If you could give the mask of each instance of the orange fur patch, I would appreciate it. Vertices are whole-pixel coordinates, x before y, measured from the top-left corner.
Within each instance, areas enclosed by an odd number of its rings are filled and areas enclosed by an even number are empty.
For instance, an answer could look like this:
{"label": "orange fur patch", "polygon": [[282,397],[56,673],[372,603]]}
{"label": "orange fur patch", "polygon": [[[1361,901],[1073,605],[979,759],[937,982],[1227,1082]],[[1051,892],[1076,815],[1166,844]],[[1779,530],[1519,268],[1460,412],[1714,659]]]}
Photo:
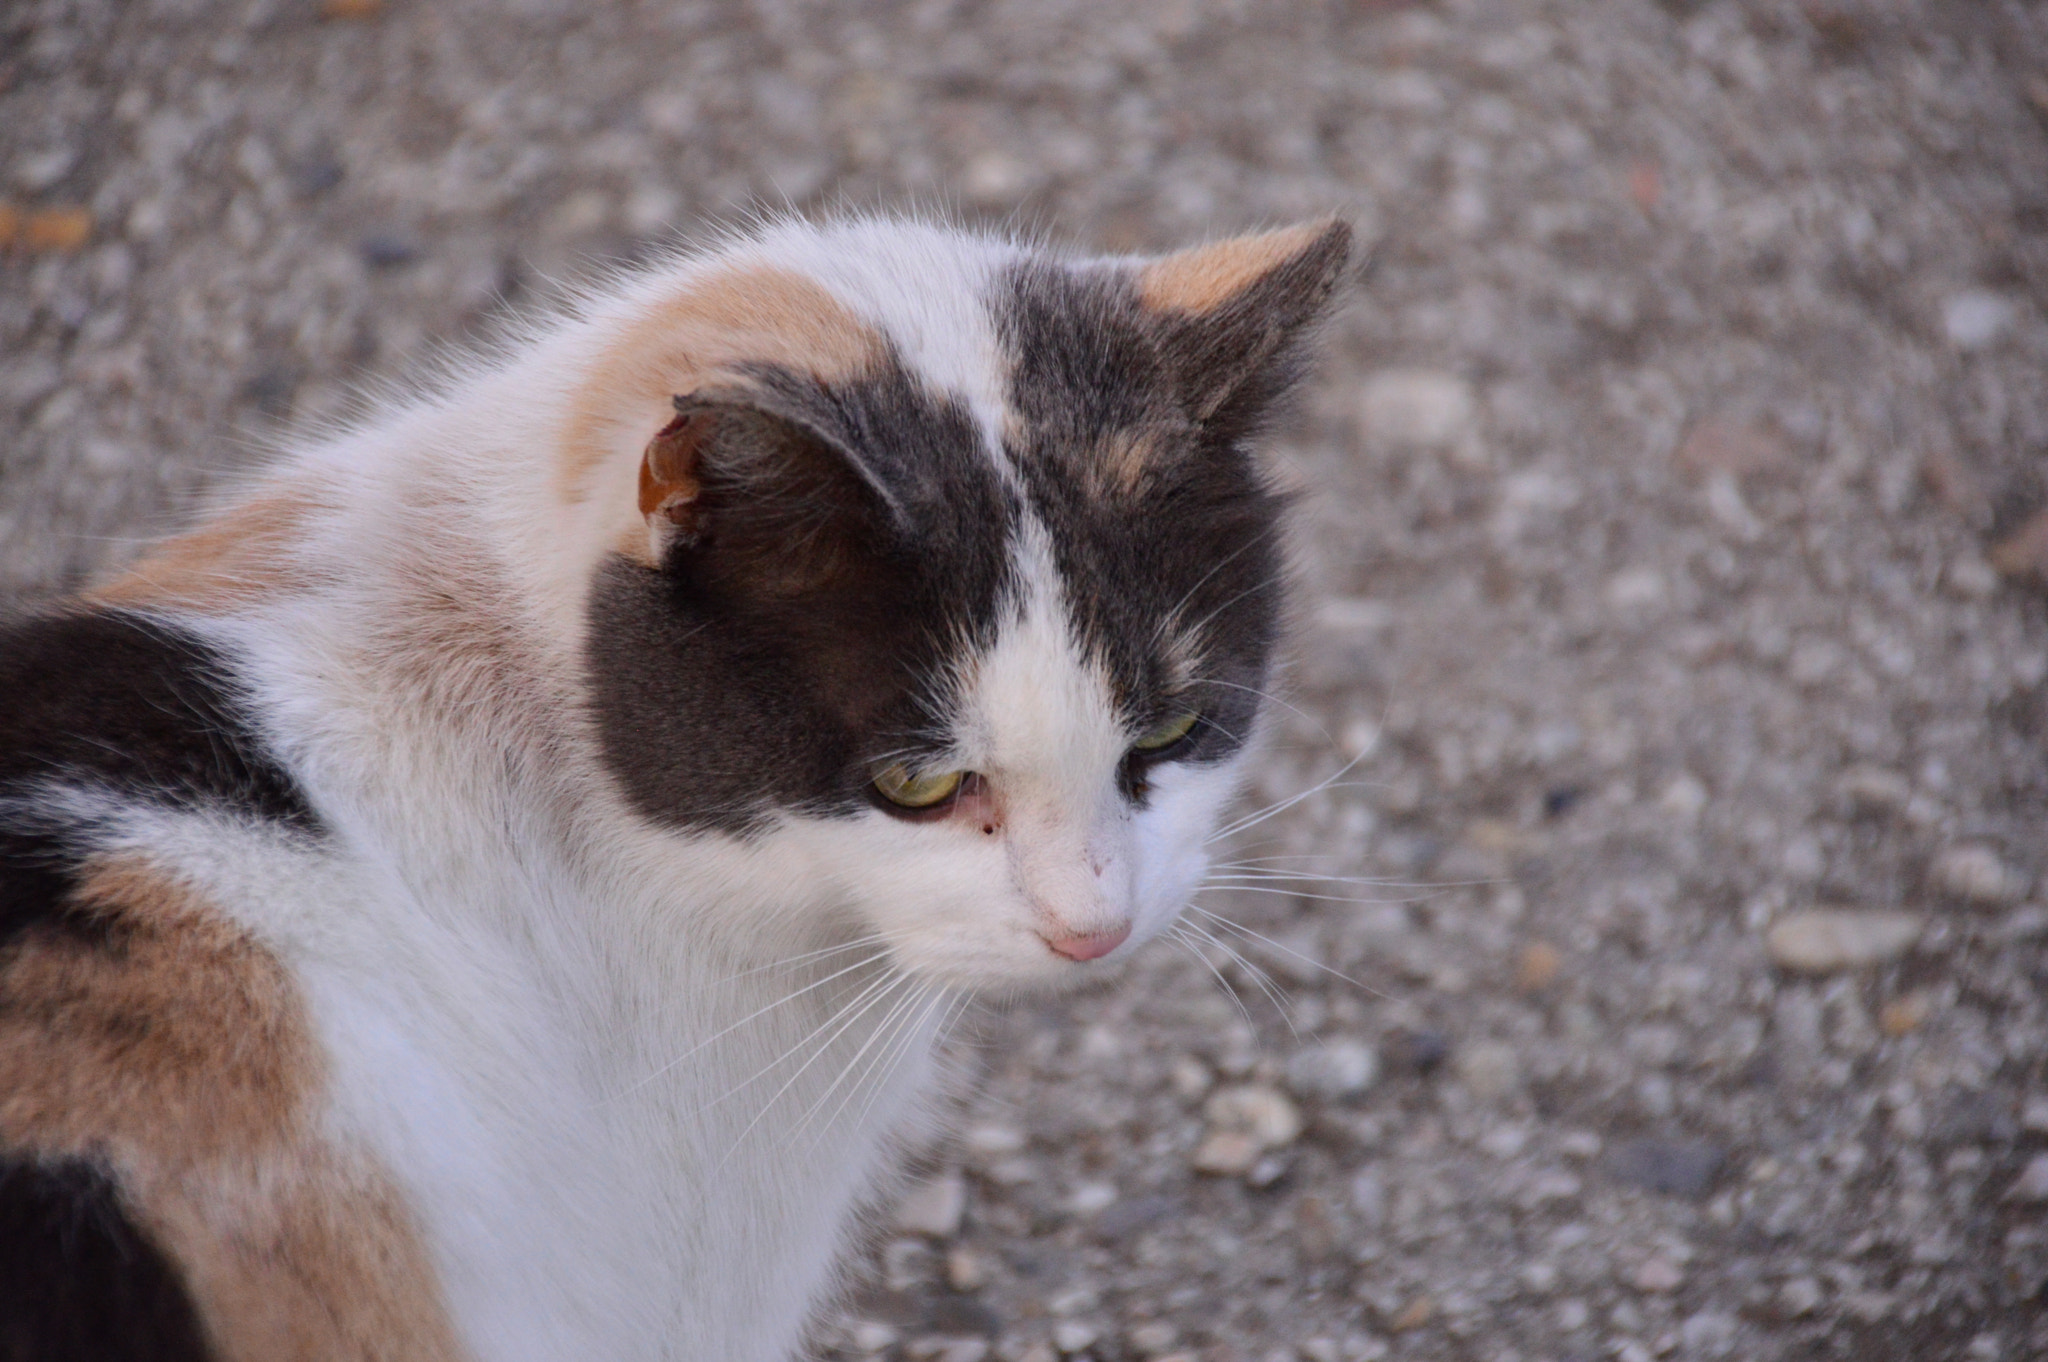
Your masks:
{"label": "orange fur patch", "polygon": [[1153,309],[1202,315],[1223,305],[1271,272],[1301,255],[1331,230],[1332,221],[1327,220],[1231,239],[1179,252],[1146,265],[1136,277],[1140,300]]}
{"label": "orange fur patch", "polygon": [[86,595],[89,601],[120,607],[178,606],[202,609],[225,609],[276,591],[295,589],[306,584],[295,573],[288,553],[301,536],[317,505],[311,497],[274,492],[253,499],[218,516],[190,532],[164,541],[115,579]]}
{"label": "orange fur patch", "polygon": [[187,888],[135,860],[102,862],[85,877],[75,899],[99,918],[105,938],[32,929],[0,958],[0,1131],[13,1151],[101,1160],[118,1181],[130,1211],[181,1268],[219,1356],[239,1361],[291,1357],[457,1358],[460,1352],[438,1295],[431,1264],[390,1178],[366,1159],[337,1149],[320,1132],[315,1108],[324,1068],[293,984],[281,962]]}
{"label": "orange fur patch", "polygon": [[561,493],[572,504],[590,495],[589,475],[619,448],[641,449],[672,417],[671,399],[703,385],[731,366],[748,361],[780,365],[828,380],[850,378],[876,365],[884,355],[883,338],[818,285],[786,270],[757,266],[727,270],[692,284],[630,326],[606,349],[572,400],[565,442]]}

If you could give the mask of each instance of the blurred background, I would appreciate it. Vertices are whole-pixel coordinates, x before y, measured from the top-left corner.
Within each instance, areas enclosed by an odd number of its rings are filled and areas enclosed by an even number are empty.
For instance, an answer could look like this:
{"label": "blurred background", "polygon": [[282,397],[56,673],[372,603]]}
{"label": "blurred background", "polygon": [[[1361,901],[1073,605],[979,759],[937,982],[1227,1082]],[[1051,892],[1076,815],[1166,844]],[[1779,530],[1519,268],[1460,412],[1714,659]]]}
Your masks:
{"label": "blurred background", "polygon": [[857,1292],[818,1323],[819,1355],[930,1360],[1808,1359],[2048,1357],[2048,898],[2043,898],[2048,554],[2048,5],[2018,0],[931,0],[902,4],[356,0],[12,0],[0,22],[0,593],[33,601],[120,561],[263,447],[557,287],[770,206],[915,208],[1095,249],[1146,250],[1338,210],[1374,245],[1320,375],[1274,456],[1301,487],[1304,612],[1281,739],[1248,808],[1316,791],[1247,831],[1186,948],[1164,943],[1093,995],[974,1017],[958,1049],[978,1078],[957,1139],[924,1152],[918,1190],[882,1217]]}

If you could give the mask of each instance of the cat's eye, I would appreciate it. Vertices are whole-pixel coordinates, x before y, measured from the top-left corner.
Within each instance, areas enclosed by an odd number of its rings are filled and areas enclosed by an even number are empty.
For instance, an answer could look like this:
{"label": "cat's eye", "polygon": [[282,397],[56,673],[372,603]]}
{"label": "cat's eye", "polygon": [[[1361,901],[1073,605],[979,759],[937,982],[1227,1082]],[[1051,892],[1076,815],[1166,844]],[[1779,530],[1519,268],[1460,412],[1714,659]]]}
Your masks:
{"label": "cat's eye", "polygon": [[908,809],[918,810],[934,808],[951,798],[957,793],[965,776],[964,772],[954,771],[914,773],[902,763],[892,763],[876,770],[873,776],[874,787],[890,803]]}
{"label": "cat's eye", "polygon": [[1199,720],[1199,714],[1191,709],[1173,714],[1136,739],[1133,745],[1134,750],[1147,753],[1160,752],[1181,742],[1191,734]]}

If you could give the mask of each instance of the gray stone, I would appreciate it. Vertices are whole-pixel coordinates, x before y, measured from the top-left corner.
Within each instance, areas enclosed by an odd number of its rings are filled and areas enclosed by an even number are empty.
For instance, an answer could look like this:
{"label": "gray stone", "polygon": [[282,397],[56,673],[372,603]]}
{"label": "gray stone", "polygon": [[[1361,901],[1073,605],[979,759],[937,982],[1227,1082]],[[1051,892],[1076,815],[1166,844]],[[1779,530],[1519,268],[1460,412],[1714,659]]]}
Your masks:
{"label": "gray stone", "polygon": [[1628,1141],[1612,1146],[1605,1161],[1610,1174],[1621,1181],[1657,1193],[1691,1199],[1701,1198],[1712,1188],[1728,1157],[1724,1148],[1705,1140],[1648,1138]]}
{"label": "gray stone", "polygon": [[2006,1194],[2007,1199],[2024,1202],[2048,1202],[2048,1153],[2036,1155],[2029,1160]]}
{"label": "gray stone", "polygon": [[1378,1055],[1370,1046],[1355,1040],[1341,1039],[1300,1049],[1289,1060],[1286,1072],[1288,1086],[1303,1097],[1345,1098],[1362,1094],[1372,1086],[1379,1073]]}

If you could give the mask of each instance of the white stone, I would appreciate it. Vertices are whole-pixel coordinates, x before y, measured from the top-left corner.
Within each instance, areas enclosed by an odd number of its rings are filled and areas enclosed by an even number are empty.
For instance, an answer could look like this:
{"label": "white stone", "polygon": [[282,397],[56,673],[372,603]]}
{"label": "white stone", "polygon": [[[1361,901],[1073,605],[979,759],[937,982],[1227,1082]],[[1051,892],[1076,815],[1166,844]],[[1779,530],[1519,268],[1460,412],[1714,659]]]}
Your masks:
{"label": "white stone", "polygon": [[1795,1277],[1785,1281],[1781,1286],[1778,1295],[1780,1305],[1787,1315],[1796,1318],[1812,1314],[1821,1304],[1825,1294],[1818,1282],[1809,1277]]}
{"label": "white stone", "polygon": [[1212,1128],[1219,1133],[1236,1133],[1251,1137],[1261,1151],[1286,1146],[1297,1138],[1303,1128],[1303,1119],[1297,1106],[1284,1094],[1264,1084],[1249,1084],[1222,1089],[1211,1096],[1205,1105],[1205,1114]]}
{"label": "white stone", "polygon": [[1683,1273],[1680,1267],[1668,1258],[1661,1255],[1652,1255],[1640,1263],[1634,1271],[1632,1281],[1638,1290],[1653,1294],[1667,1294],[1675,1290],[1683,1281]]}
{"label": "white stone", "polygon": [[1735,1345],[1739,1326],[1733,1315],[1704,1309],[1686,1318],[1678,1330],[1685,1357],[1703,1359],[1714,1359],[1729,1356]]}
{"label": "white stone", "polygon": [[944,1238],[957,1233],[965,1211],[967,1192],[965,1181],[957,1172],[947,1172],[912,1188],[899,1203],[896,1220],[897,1227],[902,1231]]}
{"label": "white stone", "polygon": [[1458,1078],[1473,1095],[1485,1101],[1507,1096],[1521,1085],[1521,1065],[1515,1050],[1508,1045],[1491,1042],[1483,1042],[1458,1050],[1453,1066]]}
{"label": "white stone", "polygon": [[1094,1214],[1113,1204],[1118,1198],[1118,1191],[1114,1184],[1101,1181],[1092,1181],[1078,1184],[1069,1200],[1070,1207],[1077,1214],[1085,1216]]}
{"label": "white stone", "polygon": [[1836,782],[1837,793],[1854,811],[1871,813],[1892,813],[1903,809],[1911,798],[1911,786],[1903,776],[1886,768],[1870,765],[1857,765],[1846,770]]}
{"label": "white stone", "polygon": [[1472,388],[1465,380],[1447,372],[1415,368],[1399,368],[1380,371],[1366,379],[1361,400],[1361,415],[1368,437],[1399,445],[1417,447],[1442,447],[1467,433],[1472,426],[1476,405]]}
{"label": "white stone", "polygon": [[1708,791],[1700,781],[1689,773],[1681,772],[1670,781],[1659,796],[1658,803],[1662,809],[1688,820],[1696,818],[1705,807],[1709,799]]}
{"label": "white stone", "polygon": [[2018,901],[2024,889],[2020,876],[2008,867],[1993,848],[1980,844],[1963,844],[1946,849],[1938,855],[1930,868],[1930,876],[1940,890],[1968,902],[1992,906],[2003,906]]}
{"label": "white stone", "polygon": [[1767,942],[1773,961],[1782,967],[1803,973],[1826,973],[1876,964],[1903,956],[1919,938],[1923,925],[1919,916],[1886,910],[1814,909],[1792,912],[1778,919],[1769,930]]}
{"label": "white stone", "polygon": [[966,1148],[978,1155],[994,1157],[1017,1153],[1026,1147],[1026,1136],[1017,1128],[996,1124],[981,1124],[968,1129],[963,1139]]}
{"label": "white stone", "polygon": [[1621,610],[1632,610],[1656,605],[1664,599],[1667,589],[1663,577],[1653,569],[1642,568],[1624,571],[1611,578],[1604,591],[1604,598],[1610,607]]}
{"label": "white stone", "polygon": [[1075,1320],[1066,1320],[1055,1326],[1052,1335],[1054,1344],[1062,1354],[1071,1355],[1082,1352],[1095,1343],[1100,1336],[1099,1330],[1090,1324]]}
{"label": "white stone", "polygon": [[1371,1087],[1380,1073],[1378,1057],[1371,1047],[1355,1040],[1342,1039],[1301,1049],[1288,1062],[1286,1073],[1289,1087],[1303,1096],[1348,1097],[1363,1093]]}
{"label": "white stone", "polygon": [[864,1354],[879,1354],[896,1344],[899,1336],[898,1330],[888,1324],[877,1321],[858,1321],[852,1325],[848,1331],[849,1338],[855,1350]]}
{"label": "white stone", "polygon": [[2015,319],[2016,309],[2012,301],[2003,295],[1985,290],[1969,290],[1949,296],[1942,304],[1942,319],[1944,330],[1950,342],[1959,349],[1967,351],[1979,349],[1998,339],[2009,329]]}

